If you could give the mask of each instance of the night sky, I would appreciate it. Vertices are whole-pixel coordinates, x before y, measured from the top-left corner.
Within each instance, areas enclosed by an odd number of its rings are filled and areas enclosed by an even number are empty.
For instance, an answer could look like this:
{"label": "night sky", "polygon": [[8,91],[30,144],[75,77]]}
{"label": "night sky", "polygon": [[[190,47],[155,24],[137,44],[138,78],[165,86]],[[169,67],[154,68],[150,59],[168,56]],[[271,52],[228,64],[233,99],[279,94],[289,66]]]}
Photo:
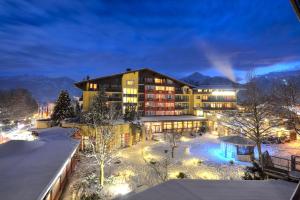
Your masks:
{"label": "night sky", "polygon": [[17,0],[13,1],[0,0],[0,75],[18,75],[25,74],[44,75],[56,77],[61,76],[67,76],[79,81],[88,74],[92,77],[113,73],[121,72],[130,67],[134,69],[144,67],[148,67],[176,77],[181,77],[196,71],[209,75],[225,75],[233,80],[240,80],[247,71],[255,69],[257,74],[262,74],[273,71],[291,69],[300,69],[300,24],[288,0],[242,0],[238,1],[210,0],[169,0],[138,0],[134,1],[126,0],[115,1],[85,0],[80,1],[70,0],[48,1],[44,0],[28,1]]}

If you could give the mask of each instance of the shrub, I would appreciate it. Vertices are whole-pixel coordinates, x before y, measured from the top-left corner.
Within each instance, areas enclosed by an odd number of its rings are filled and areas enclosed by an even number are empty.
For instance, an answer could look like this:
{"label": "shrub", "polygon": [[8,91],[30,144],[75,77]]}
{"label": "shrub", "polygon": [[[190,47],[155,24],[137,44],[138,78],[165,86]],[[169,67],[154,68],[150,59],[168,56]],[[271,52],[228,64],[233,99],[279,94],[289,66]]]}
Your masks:
{"label": "shrub", "polygon": [[182,179],[187,178],[187,175],[185,173],[181,172],[179,172],[179,174],[177,176],[178,179]]}

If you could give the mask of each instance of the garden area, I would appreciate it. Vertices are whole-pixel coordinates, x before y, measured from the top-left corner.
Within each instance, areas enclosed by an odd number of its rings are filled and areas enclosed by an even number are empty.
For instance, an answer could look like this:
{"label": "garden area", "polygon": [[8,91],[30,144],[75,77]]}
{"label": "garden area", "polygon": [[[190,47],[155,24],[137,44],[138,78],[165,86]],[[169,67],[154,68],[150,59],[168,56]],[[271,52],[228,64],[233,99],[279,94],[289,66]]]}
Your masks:
{"label": "garden area", "polygon": [[225,158],[220,151],[220,142],[217,137],[210,134],[206,134],[194,138],[182,137],[177,141],[176,148],[174,148],[174,159],[171,155],[171,147],[169,142],[163,141],[147,141],[128,148],[122,149],[117,152],[115,158],[106,168],[105,173],[106,178],[104,187],[100,188],[98,182],[99,167],[92,154],[87,152],[81,153],[80,158],[75,171],[69,182],[70,182],[63,196],[63,199],[79,199],[84,194],[90,195],[94,193],[101,194],[103,199],[111,199],[132,192],[138,192],[170,179],[184,178],[210,180],[240,180],[244,174],[244,168],[252,163],[241,162]]}

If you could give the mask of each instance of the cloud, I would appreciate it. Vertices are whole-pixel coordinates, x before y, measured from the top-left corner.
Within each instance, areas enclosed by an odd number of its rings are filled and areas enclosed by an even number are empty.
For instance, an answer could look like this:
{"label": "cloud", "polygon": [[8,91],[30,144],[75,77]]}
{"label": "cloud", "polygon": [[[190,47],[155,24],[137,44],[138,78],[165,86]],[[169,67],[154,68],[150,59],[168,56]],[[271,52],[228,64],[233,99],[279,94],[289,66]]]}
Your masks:
{"label": "cloud", "polygon": [[[119,0],[109,1],[104,0],[76,1],[67,0],[63,1],[10,1],[1,1],[0,6],[0,72],[9,74],[22,73],[38,73],[52,75],[67,75],[80,79],[87,74],[94,75],[100,75],[122,71],[127,67],[148,67],[177,76],[187,71],[204,71],[215,66],[234,81],[233,71],[245,71],[257,68],[271,68],[279,63],[292,63],[300,61],[300,25],[289,4],[286,0],[270,1],[262,1],[258,0],[248,1],[213,1],[209,0],[199,1],[194,0],[180,1],[156,1],[150,0],[138,1],[134,0],[126,1]],[[207,48],[199,47],[199,41],[207,44]]]}

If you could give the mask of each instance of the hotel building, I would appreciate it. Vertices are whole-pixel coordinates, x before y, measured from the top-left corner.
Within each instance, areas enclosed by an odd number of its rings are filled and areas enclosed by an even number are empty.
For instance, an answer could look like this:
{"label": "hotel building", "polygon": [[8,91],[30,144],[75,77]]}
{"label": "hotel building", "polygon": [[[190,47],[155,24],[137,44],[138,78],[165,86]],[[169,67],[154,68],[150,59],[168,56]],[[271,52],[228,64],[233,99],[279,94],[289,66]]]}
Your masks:
{"label": "hotel building", "polygon": [[109,98],[110,103],[120,107],[124,113],[126,106],[135,105],[138,112],[147,129],[154,133],[169,131],[187,132],[198,131],[203,126],[210,126],[206,117],[207,113],[224,111],[225,110],[236,110],[236,97],[237,89],[226,87],[207,86],[197,87],[160,73],[149,69],[146,68],[133,71],[129,69],[126,72],[82,81],[74,84],[83,91],[82,99],[83,101],[82,105],[85,112],[88,109],[91,102],[92,98],[100,88],[104,89]]}

